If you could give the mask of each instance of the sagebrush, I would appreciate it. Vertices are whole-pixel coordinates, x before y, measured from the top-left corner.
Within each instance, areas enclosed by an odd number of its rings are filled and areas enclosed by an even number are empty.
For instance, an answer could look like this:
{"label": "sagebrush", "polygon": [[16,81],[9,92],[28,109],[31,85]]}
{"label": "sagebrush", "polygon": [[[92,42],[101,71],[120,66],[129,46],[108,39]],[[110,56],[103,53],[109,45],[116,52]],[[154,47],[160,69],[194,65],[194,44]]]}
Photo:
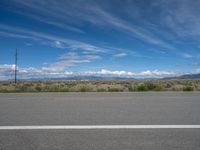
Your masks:
{"label": "sagebrush", "polygon": [[124,92],[145,91],[200,91],[200,80],[124,80],[120,81],[116,80],[111,80],[83,81],[68,81],[64,80],[66,81],[20,81],[16,84],[12,82],[5,81],[0,82],[0,92],[6,93],[4,92]]}

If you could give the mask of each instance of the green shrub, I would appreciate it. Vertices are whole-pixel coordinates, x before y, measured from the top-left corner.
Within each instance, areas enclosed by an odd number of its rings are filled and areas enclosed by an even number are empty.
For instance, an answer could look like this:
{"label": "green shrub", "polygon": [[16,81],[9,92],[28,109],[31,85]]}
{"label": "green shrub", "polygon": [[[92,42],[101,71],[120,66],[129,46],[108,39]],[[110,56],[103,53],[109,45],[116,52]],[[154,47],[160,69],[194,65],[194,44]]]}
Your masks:
{"label": "green shrub", "polygon": [[1,89],[0,92],[5,93],[9,93],[11,91],[7,89]]}
{"label": "green shrub", "polygon": [[133,92],[131,91],[135,91],[135,90],[134,86],[130,85],[128,87],[128,91]]}
{"label": "green shrub", "polygon": [[97,88],[97,92],[107,92],[107,89],[103,88]]}
{"label": "green shrub", "polygon": [[80,87],[79,91],[82,92],[91,92],[92,91],[91,87],[84,85],[80,86]]}
{"label": "green shrub", "polygon": [[150,90],[151,91],[155,89],[156,87],[156,86],[152,81],[148,81],[144,83],[146,85],[144,85],[146,89],[146,90]]}
{"label": "green shrub", "polygon": [[172,85],[169,83],[168,82],[165,86],[165,88],[170,88]]}
{"label": "green shrub", "polygon": [[36,86],[35,89],[36,91],[41,92],[42,90],[42,88],[38,86]]}
{"label": "green shrub", "polygon": [[123,90],[117,87],[108,87],[108,92],[119,92]]}
{"label": "green shrub", "polygon": [[144,84],[139,85],[137,87],[137,91],[147,91],[147,90]]}
{"label": "green shrub", "polygon": [[154,89],[154,91],[163,91],[163,87],[159,85],[157,85]]}
{"label": "green shrub", "polygon": [[70,89],[68,88],[63,88],[58,91],[60,92],[70,92]]}
{"label": "green shrub", "polygon": [[183,86],[183,91],[193,91],[194,90],[193,87],[189,86],[185,86],[184,88]]}

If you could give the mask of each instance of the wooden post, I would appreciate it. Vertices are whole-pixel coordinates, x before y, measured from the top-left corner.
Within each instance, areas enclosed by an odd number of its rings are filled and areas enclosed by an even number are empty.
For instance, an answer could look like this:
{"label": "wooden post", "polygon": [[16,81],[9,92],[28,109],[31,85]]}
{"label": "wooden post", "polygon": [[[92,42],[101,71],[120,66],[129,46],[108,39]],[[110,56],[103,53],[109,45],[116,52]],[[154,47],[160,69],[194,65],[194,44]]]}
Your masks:
{"label": "wooden post", "polygon": [[18,52],[16,48],[15,57],[15,83],[17,83],[17,66],[18,56]]}

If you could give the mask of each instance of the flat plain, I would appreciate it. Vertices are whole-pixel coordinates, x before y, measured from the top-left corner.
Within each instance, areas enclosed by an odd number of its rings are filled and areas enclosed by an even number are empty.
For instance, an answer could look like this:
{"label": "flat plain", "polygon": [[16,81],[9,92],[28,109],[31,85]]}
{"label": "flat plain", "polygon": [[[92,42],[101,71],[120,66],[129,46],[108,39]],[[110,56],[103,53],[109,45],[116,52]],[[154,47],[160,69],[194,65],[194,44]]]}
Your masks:
{"label": "flat plain", "polygon": [[11,93],[16,92],[14,93],[35,92],[136,92],[141,91],[139,92],[146,91],[200,91],[200,80],[49,80],[43,81],[19,81],[15,84],[14,82],[10,81],[1,81],[0,84],[0,93]]}

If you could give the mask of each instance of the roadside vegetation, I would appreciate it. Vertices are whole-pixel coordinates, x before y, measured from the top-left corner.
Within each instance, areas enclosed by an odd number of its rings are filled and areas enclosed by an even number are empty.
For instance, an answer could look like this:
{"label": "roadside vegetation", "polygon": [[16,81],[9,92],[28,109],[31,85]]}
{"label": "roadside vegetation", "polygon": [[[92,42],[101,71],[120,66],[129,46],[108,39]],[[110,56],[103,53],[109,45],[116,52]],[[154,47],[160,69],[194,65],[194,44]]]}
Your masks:
{"label": "roadside vegetation", "polygon": [[12,82],[0,82],[0,91],[1,93],[22,92],[129,92],[142,91],[140,92],[147,91],[200,91],[200,80],[147,80],[126,80],[120,81],[116,80],[112,81],[104,80],[99,80],[95,81],[20,81],[16,84]]}

